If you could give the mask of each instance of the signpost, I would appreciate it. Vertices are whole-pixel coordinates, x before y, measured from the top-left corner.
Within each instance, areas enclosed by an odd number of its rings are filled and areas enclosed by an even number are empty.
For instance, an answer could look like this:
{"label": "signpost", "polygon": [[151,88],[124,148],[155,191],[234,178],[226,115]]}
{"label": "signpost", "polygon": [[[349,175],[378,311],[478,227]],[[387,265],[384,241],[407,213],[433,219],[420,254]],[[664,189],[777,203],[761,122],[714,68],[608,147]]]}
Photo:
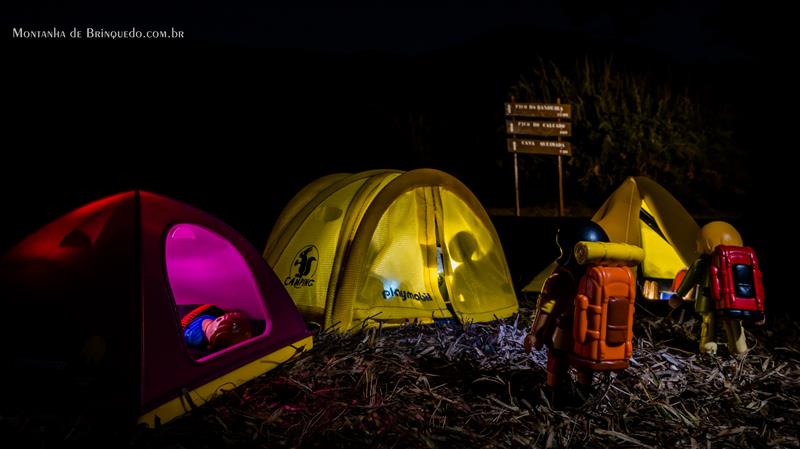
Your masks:
{"label": "signpost", "polygon": [[513,102],[505,104],[506,116],[522,116],[529,117],[554,118],[571,119],[571,105],[558,102],[556,104],[540,103],[518,103]]}
{"label": "signpost", "polygon": [[[563,183],[563,173],[562,156],[572,156],[572,148],[569,142],[561,141],[561,137],[570,137],[572,133],[571,122],[562,120],[571,120],[571,104],[561,104],[559,99],[556,104],[540,103],[505,103],[506,131],[512,136],[507,139],[507,147],[509,152],[513,153],[514,161],[515,195],[515,215],[520,216],[518,161],[518,153],[546,155],[554,155],[558,157],[559,191],[559,215],[564,216]],[[544,137],[556,137],[556,140],[549,139],[517,138],[517,135]],[[521,120],[513,117],[528,117],[554,120]]]}
{"label": "signpost", "polygon": [[531,121],[525,120],[506,120],[506,129],[508,134],[517,134],[541,136],[566,137],[571,136],[571,123],[565,122]]}
{"label": "signpost", "polygon": [[548,140],[539,140],[512,138],[508,138],[507,143],[508,151],[511,152],[533,154],[553,155],[560,156],[572,156],[572,151],[571,144],[567,142]]}

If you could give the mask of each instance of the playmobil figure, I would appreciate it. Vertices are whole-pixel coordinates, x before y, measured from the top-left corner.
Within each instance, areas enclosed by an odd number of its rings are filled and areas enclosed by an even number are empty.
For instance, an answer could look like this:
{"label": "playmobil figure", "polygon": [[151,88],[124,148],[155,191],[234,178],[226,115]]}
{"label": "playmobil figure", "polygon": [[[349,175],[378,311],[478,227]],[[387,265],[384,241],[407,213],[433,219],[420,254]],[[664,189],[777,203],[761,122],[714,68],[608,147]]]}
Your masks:
{"label": "playmobil figure", "polygon": [[764,298],[760,271],[757,259],[752,249],[743,245],[741,237],[734,227],[727,223],[718,220],[704,225],[697,234],[697,249],[701,255],[692,265],[681,280],[676,292],[670,299],[670,305],[674,308],[678,307],[692,288],[699,285],[700,293],[695,303],[695,309],[702,317],[701,332],[699,346],[701,352],[713,354],[717,352],[717,344],[715,340],[715,321],[718,316],[721,320],[726,333],[730,352],[741,354],[748,350],[742,324],[742,319],[763,322]]}
{"label": "playmobil figure", "polygon": [[563,389],[569,365],[576,367],[579,387],[584,393],[590,390],[594,372],[626,369],[632,353],[632,328],[636,291],[635,276],[632,268],[640,264],[645,256],[640,247],[621,243],[607,243],[608,237],[598,224],[590,222],[581,226],[572,239],[562,239],[559,232],[558,244],[562,251],[557,268],[544,284],[531,332],[525,339],[525,349],[548,347],[548,373],[547,384],[551,388],[553,401],[558,402],[558,390]]}
{"label": "playmobil figure", "polygon": [[[545,345],[548,349],[547,372],[547,382],[554,401],[568,378],[569,354],[573,348],[572,328],[573,310],[573,303],[578,290],[578,283],[587,269],[578,263],[573,253],[575,245],[578,241],[597,242],[608,242],[608,236],[600,226],[593,222],[588,222],[580,226],[575,233],[558,232],[556,240],[561,253],[555,269],[545,282],[537,302],[536,313],[531,329],[524,342],[525,352],[530,352],[531,348],[541,349]],[[592,378],[590,370],[578,369],[578,381],[585,390],[590,387]]]}
{"label": "playmobil figure", "polygon": [[190,347],[206,349],[216,351],[249,339],[252,333],[248,319],[240,312],[226,312],[218,307],[208,304],[204,304],[193,309],[182,318],[181,323],[184,333],[184,339]]}

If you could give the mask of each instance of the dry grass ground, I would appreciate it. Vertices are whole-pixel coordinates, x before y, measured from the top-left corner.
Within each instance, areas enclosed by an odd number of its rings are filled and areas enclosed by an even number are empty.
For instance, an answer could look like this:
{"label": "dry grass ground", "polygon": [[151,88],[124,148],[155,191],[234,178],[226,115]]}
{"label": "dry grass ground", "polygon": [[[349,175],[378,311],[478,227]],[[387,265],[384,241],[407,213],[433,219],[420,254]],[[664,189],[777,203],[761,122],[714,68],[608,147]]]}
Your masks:
{"label": "dry grass ground", "polygon": [[583,402],[577,394],[562,410],[553,410],[544,391],[546,353],[524,354],[522,344],[531,311],[524,310],[519,316],[490,324],[422,326],[367,331],[356,335],[319,334],[313,349],[280,368],[159,429],[138,431],[128,443],[134,448],[277,447],[672,447],[800,447],[800,325],[785,319],[775,320],[747,335],[753,349],[743,356],[730,356],[722,344],[718,356],[696,354],[697,321],[688,312],[660,318],[638,308],[634,354],[630,368],[620,373],[596,377],[592,396]]}

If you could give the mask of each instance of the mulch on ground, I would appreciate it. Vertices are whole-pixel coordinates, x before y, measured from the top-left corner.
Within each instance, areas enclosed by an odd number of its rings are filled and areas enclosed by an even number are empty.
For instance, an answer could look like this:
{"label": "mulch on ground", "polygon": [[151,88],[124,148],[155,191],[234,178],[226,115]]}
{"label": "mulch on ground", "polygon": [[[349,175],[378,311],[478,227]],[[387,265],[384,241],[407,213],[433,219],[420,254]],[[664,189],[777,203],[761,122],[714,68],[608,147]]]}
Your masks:
{"label": "mulch on ground", "polygon": [[633,359],[627,371],[595,376],[594,391],[587,399],[574,390],[565,405],[554,410],[545,387],[545,351],[525,355],[521,344],[530,323],[531,310],[522,310],[518,316],[486,324],[422,326],[366,330],[353,336],[319,332],[313,350],[299,355],[290,362],[160,428],[138,430],[128,442],[129,447],[156,448],[269,447],[596,447],[800,447],[800,324],[786,319],[769,320],[766,326],[747,330],[751,349],[746,355],[732,356],[722,343],[716,356],[696,353],[699,321],[685,310],[665,318],[653,315],[641,307],[637,309]]}

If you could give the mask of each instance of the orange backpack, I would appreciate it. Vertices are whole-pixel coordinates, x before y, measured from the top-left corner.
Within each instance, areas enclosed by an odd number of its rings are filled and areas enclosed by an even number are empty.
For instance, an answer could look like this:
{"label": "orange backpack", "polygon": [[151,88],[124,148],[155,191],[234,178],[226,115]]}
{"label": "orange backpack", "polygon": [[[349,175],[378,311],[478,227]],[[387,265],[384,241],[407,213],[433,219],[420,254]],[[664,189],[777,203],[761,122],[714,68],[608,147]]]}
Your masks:
{"label": "orange backpack", "polygon": [[635,260],[615,261],[600,258],[591,265],[580,281],[578,291],[574,301],[573,336],[574,342],[570,362],[578,368],[603,371],[625,369],[632,354],[632,330],[636,289],[634,272],[630,266],[623,266],[634,263],[640,254],[634,250],[636,256]]}

